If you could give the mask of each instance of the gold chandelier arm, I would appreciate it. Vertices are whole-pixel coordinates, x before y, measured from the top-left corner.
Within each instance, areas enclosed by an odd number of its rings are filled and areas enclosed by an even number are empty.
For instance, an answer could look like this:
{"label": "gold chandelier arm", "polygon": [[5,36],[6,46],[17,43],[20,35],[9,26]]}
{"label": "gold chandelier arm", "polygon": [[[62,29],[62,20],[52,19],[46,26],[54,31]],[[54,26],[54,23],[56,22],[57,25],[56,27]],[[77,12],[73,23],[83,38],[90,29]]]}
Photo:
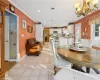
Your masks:
{"label": "gold chandelier arm", "polygon": [[[83,4],[81,8],[81,6],[78,5],[80,4],[76,4],[75,10],[76,8],[75,13],[76,13],[78,17],[82,15],[85,16],[86,16],[91,12],[96,11],[98,9],[97,4],[98,1],[97,0],[93,1],[95,0],[83,0]],[[91,8],[92,5],[94,8]]]}

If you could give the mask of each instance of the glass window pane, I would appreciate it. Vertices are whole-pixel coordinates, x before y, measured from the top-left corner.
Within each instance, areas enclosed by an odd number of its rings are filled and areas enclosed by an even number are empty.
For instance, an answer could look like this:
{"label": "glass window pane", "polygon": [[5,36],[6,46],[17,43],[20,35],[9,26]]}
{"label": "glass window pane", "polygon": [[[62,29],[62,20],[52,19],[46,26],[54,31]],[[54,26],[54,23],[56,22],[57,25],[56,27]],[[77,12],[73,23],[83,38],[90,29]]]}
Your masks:
{"label": "glass window pane", "polygon": [[96,24],[95,27],[95,31],[100,31],[100,24]]}
{"label": "glass window pane", "polygon": [[95,36],[98,37],[99,37],[99,32],[95,32]]}

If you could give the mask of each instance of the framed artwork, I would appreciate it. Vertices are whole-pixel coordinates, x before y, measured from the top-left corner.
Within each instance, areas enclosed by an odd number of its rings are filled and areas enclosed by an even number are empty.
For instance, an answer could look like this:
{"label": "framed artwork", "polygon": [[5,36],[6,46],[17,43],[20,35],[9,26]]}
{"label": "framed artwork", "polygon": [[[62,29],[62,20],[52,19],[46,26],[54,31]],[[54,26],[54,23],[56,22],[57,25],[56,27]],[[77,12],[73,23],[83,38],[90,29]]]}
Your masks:
{"label": "framed artwork", "polygon": [[22,22],[22,28],[25,29],[26,29],[26,21],[24,19]]}
{"label": "framed artwork", "polygon": [[29,26],[27,28],[27,32],[32,33],[33,31],[33,27]]}
{"label": "framed artwork", "polygon": [[15,7],[14,6],[10,4],[9,10],[14,13],[15,13]]}

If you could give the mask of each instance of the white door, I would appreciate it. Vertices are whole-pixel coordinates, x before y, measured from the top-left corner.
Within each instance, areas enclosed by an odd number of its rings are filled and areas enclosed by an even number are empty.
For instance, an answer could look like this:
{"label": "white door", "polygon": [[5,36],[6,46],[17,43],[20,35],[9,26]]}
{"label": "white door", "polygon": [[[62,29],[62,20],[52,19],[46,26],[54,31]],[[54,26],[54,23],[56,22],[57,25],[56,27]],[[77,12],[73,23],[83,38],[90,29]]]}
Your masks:
{"label": "white door", "polygon": [[10,60],[15,60],[17,56],[17,45],[16,47],[17,43],[17,34],[15,30],[14,32],[14,30],[10,28],[9,33],[10,33],[9,36],[9,42],[10,46],[9,44],[10,52],[9,50],[10,54],[9,56]]}
{"label": "white door", "polygon": [[9,59],[9,16],[6,16],[5,19],[5,61],[8,61]]}

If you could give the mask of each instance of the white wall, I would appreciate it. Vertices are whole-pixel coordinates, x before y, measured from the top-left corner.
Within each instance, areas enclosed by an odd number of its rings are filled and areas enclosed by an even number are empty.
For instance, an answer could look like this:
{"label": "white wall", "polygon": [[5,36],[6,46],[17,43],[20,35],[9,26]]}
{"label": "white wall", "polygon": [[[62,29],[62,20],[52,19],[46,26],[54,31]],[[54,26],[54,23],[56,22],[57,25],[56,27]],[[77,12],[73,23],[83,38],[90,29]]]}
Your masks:
{"label": "white wall", "polygon": [[68,28],[68,32],[70,33],[74,33],[74,25],[69,25]]}
{"label": "white wall", "polygon": [[43,42],[43,26],[41,24],[37,24],[36,27],[36,40],[42,42]]}
{"label": "white wall", "polygon": [[81,45],[85,47],[91,47],[92,46],[91,41],[92,40],[85,39],[81,39]]}

